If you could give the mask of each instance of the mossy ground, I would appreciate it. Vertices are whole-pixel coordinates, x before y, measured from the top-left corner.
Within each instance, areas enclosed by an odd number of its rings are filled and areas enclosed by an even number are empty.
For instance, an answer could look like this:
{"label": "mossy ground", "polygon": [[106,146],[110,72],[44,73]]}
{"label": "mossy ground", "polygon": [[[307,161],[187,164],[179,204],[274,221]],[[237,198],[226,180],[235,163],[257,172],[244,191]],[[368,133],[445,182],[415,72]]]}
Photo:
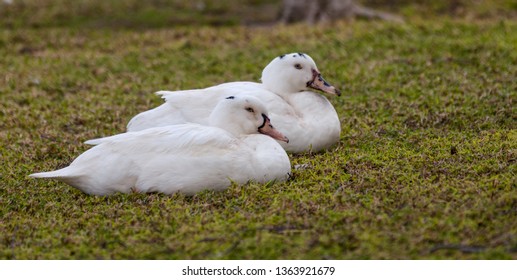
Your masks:
{"label": "mossy ground", "polygon": [[[512,20],[456,20],[442,18],[438,20],[411,20],[404,24],[356,21],[317,26],[223,27],[189,26],[139,30],[104,28],[30,27],[8,28],[0,31],[0,151],[2,158],[0,185],[0,258],[7,259],[502,259],[517,257],[517,141],[515,100],[517,89],[517,23]],[[234,80],[258,80],[263,67],[275,56],[294,51],[304,51],[314,58],[327,80],[342,89],[343,97],[329,97],[341,119],[342,131],[340,143],[325,153],[291,156],[294,177],[284,184],[233,186],[222,192],[206,191],[195,196],[148,194],[119,194],[109,197],[90,196],[62,183],[27,178],[28,174],[63,167],[88,148],[82,141],[122,132],[131,116],[163,103],[151,93],[161,89],[199,88]]]}

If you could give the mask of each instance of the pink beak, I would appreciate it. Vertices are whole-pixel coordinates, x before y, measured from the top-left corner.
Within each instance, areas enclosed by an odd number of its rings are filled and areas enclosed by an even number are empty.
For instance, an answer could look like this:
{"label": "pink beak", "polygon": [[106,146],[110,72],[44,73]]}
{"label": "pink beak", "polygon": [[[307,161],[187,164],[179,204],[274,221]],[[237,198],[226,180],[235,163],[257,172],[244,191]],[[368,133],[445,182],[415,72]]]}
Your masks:
{"label": "pink beak", "polygon": [[341,95],[341,92],[333,86],[326,82],[323,78],[321,74],[317,71],[313,69],[312,68],[313,78],[311,81],[307,82],[307,87],[309,87],[315,89],[320,90],[327,93],[332,94],[339,96]]}
{"label": "pink beak", "polygon": [[277,140],[289,143],[289,139],[271,125],[270,119],[264,114],[262,114],[264,121],[262,125],[258,128],[258,131],[263,134],[267,135]]}

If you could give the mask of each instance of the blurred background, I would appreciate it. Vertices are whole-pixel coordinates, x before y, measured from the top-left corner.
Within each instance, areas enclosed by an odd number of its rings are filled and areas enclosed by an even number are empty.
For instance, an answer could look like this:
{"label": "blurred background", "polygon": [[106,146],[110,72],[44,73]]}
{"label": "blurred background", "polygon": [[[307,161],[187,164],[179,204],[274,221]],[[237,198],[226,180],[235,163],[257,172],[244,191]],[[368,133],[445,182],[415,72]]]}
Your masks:
{"label": "blurred background", "polygon": [[[443,16],[469,20],[477,20],[499,18],[517,18],[517,0],[423,0],[419,1],[405,0],[302,0],[295,1],[281,0],[231,0],[227,1],[207,0],[150,0],[146,1],[138,0],[78,0],[74,1],[64,0],[0,0],[0,27],[7,28],[28,27],[32,28],[65,26],[70,27],[107,28],[157,28],[181,25],[199,25],[222,26],[247,25],[267,25],[280,22],[282,15],[297,8],[288,5],[315,5],[324,11],[335,9],[336,3],[345,4],[351,3],[357,6],[366,7],[372,11],[383,12],[399,16],[406,20],[429,19]],[[371,17],[355,13],[350,15],[343,12],[341,16],[351,18],[367,18]],[[302,21],[306,18],[292,18],[289,22]]]}

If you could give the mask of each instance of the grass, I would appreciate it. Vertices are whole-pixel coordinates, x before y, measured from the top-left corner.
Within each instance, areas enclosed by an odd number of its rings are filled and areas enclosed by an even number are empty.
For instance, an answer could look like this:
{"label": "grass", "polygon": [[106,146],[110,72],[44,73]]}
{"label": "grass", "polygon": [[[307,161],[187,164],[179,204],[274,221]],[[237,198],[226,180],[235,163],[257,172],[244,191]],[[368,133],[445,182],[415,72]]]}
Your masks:
{"label": "grass", "polygon": [[233,1],[201,0],[196,1],[178,0],[152,0],[146,1],[132,0],[118,1],[80,0],[74,1],[72,5],[68,0],[14,0],[12,5],[0,5],[0,26],[13,27],[23,27],[42,28],[59,26],[64,27],[83,27],[96,28],[100,27],[151,28],[169,27],[173,25],[211,25],[228,26],[240,24],[264,23],[275,19],[280,2],[276,0],[255,0]]}
{"label": "grass", "polygon": [[[0,151],[2,158],[0,178],[0,259],[513,259],[517,258],[517,205],[516,166],[517,140],[515,100],[517,89],[517,23],[512,20],[454,20],[445,17],[439,20],[415,19],[403,25],[380,22],[358,22],[316,26],[278,26],[274,28],[231,26],[217,28],[208,26],[149,29],[130,29],[24,26],[0,30]],[[342,120],[341,142],[326,153],[291,156],[294,177],[284,184],[233,186],[223,192],[204,192],[195,196],[148,194],[119,194],[109,197],[88,196],[62,183],[26,178],[29,173],[63,167],[88,148],[82,141],[121,132],[131,117],[163,102],[150,93],[163,89],[199,88],[234,80],[258,80],[263,66],[278,54],[302,50],[313,56],[328,81],[342,88],[343,97],[329,97]]]}
{"label": "grass", "polygon": [[[184,0],[150,0],[146,1],[134,0],[117,1],[113,0],[104,1],[96,0],[76,0],[72,3],[68,0],[12,0],[12,5],[5,5],[2,0],[0,4],[0,27],[16,28],[21,27],[41,28],[56,27],[80,27],[97,28],[101,27],[142,29],[143,28],[167,28],[180,25],[188,26],[197,25],[233,26],[241,24],[269,24],[278,18],[282,0],[243,0],[239,1],[201,0],[192,1]],[[407,18],[439,19],[443,14],[457,18],[470,19],[507,18],[511,19],[517,17],[517,3],[513,0],[492,0],[488,1],[472,0],[422,0],[418,1],[408,0],[354,0],[363,5],[377,9],[396,13]]]}

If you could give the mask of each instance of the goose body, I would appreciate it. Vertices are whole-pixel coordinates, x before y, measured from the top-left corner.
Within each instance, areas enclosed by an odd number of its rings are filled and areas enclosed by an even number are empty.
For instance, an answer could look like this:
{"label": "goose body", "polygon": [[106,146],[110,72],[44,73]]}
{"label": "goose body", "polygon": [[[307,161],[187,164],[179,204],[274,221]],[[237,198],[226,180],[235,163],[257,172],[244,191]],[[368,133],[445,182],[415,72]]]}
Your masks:
{"label": "goose body", "polygon": [[210,126],[192,123],[158,127],[87,141],[93,147],[75,159],[68,167],[55,171],[31,174],[34,178],[53,178],[64,182],[90,194],[99,195],[107,195],[117,192],[157,192],[169,194],[179,192],[191,195],[206,189],[223,190],[233,182],[243,184],[249,181],[263,182],[287,180],[290,169],[290,163],[287,154],[273,138],[283,141],[289,141],[282,134],[271,126],[263,105],[253,97],[240,96],[221,100],[210,116]]}
{"label": "goose body", "polygon": [[190,90],[174,91],[161,91],[157,92],[166,102],[156,108],[139,114],[131,119],[127,127],[128,131],[136,131],[152,127],[191,122],[203,124],[207,124],[212,110],[220,100],[229,95],[238,96],[243,94],[253,96],[261,100],[268,109],[270,116],[275,121],[275,126],[291,140],[289,143],[279,142],[287,152],[298,153],[308,151],[318,151],[328,148],[339,141],[341,128],[338,116],[334,108],[327,98],[322,95],[310,90],[315,89],[329,93],[340,95],[339,91],[324,80],[312,58],[305,54],[299,53],[294,53],[277,57],[264,68],[261,79],[263,83],[247,82],[230,82],[207,88]]}

